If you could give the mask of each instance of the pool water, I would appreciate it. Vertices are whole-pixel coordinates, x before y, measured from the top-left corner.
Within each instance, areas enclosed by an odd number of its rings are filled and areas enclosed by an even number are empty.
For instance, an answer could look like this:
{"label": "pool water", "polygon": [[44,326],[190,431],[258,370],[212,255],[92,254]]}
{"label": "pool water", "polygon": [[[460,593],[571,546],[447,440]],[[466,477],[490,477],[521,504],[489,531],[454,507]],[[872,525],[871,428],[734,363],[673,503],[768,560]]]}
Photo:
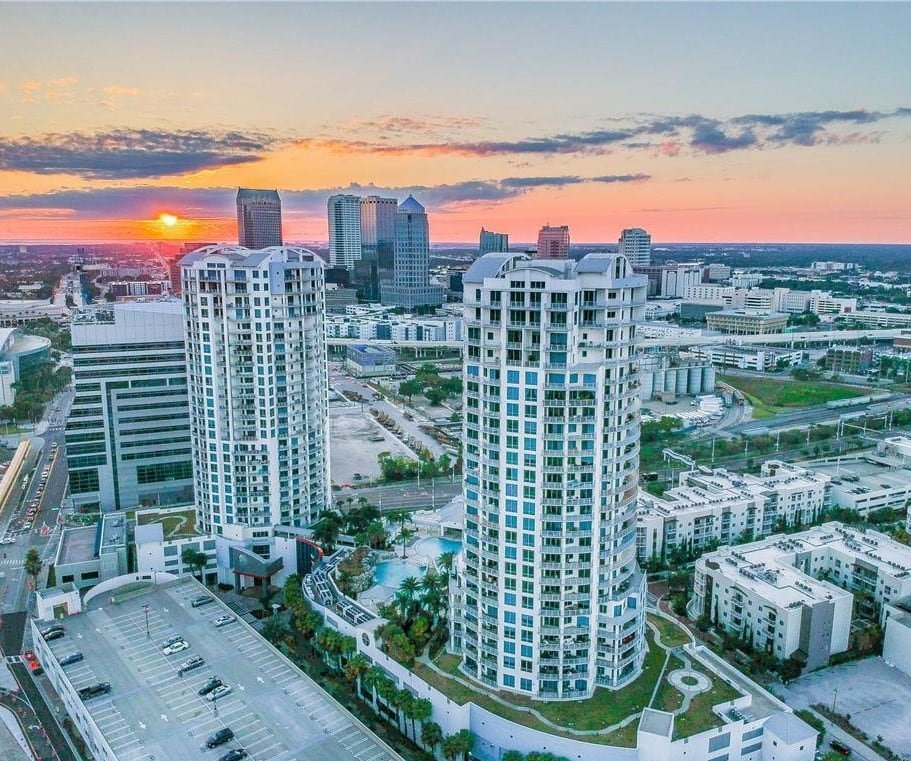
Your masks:
{"label": "pool water", "polygon": [[416,552],[432,560],[436,560],[441,555],[446,552],[456,553],[460,551],[462,546],[461,542],[457,540],[440,537],[434,537],[419,541],[415,546]]}
{"label": "pool water", "polygon": [[405,579],[410,577],[419,578],[427,571],[425,566],[419,566],[410,562],[399,560],[391,560],[377,564],[374,570],[374,582],[386,587],[397,589]]}

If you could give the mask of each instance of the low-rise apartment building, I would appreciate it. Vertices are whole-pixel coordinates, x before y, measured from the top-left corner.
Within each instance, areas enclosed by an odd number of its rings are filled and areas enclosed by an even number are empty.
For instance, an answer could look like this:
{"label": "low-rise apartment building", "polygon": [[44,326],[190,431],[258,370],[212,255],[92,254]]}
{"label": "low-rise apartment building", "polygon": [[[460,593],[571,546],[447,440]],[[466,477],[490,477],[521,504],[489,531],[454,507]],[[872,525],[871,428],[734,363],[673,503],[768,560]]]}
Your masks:
{"label": "low-rise apartment building", "polygon": [[714,330],[724,333],[739,335],[763,334],[782,333],[787,326],[789,316],[783,313],[775,312],[740,310],[722,310],[707,314],[706,319],[709,330]]}
{"label": "low-rise apartment building", "polygon": [[769,461],[764,464],[760,475],[736,474],[723,469],[710,470],[703,468],[680,474],[680,484],[659,497],[640,492],[637,516],[637,550],[640,561],[665,558],[672,553],[680,551],[690,552],[710,545],[766,536],[785,526],[804,525],[816,520],[827,505],[828,477],[795,465],[778,461]]}
{"label": "low-rise apartment building", "polygon": [[756,542],[735,547],[726,546],[702,556],[696,563],[691,615],[708,617],[718,626],[741,636],[755,647],[767,650],[778,658],[798,657],[810,669],[827,664],[829,656],[848,649],[853,605],[853,592],[864,592],[880,610],[883,619],[885,606],[911,593],[911,548],[879,532],[852,528],[834,521],[792,535],[777,534]]}

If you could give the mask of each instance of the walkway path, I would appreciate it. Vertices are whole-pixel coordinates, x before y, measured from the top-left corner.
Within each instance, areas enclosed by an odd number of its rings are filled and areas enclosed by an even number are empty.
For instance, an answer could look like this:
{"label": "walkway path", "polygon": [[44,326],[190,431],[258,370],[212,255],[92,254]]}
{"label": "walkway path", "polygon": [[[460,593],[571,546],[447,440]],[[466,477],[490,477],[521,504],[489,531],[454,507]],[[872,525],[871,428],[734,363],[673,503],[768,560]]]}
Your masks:
{"label": "walkway path", "polygon": [[[526,713],[532,716],[537,720],[560,733],[578,736],[599,736],[612,734],[640,718],[642,711],[635,711],[617,723],[598,730],[578,730],[553,722],[535,709],[514,704],[460,676],[452,674],[440,668],[428,657],[422,654],[417,660],[441,676],[457,682],[461,685],[509,709]],[[660,632],[650,621],[646,624],[652,632],[656,646],[665,651],[665,660],[651,696],[648,705],[653,701],[661,684],[672,650],[680,650],[675,648],[670,648],[663,644]],[[683,713],[689,706],[693,695],[684,695],[683,706],[672,713],[677,714]],[[692,664],[685,655],[680,656],[685,660],[688,669]]]}

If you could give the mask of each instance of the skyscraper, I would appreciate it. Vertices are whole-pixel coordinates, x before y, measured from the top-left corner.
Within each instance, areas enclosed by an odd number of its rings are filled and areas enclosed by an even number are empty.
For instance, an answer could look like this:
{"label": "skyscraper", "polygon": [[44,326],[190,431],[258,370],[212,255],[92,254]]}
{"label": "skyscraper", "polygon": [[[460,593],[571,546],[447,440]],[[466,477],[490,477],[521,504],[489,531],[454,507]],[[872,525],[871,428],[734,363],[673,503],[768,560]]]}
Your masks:
{"label": "skyscraper", "polygon": [[371,301],[378,301],[380,297],[380,287],[382,282],[391,283],[393,278],[395,221],[398,204],[397,199],[368,196],[360,199],[361,247],[361,260],[356,264],[354,280],[364,297]]}
{"label": "skyscraper", "polygon": [[625,259],[614,254],[590,254],[578,262],[531,260],[520,254],[489,254],[476,260],[464,276],[466,343],[464,365],[464,454],[465,543],[453,587],[452,644],[462,655],[462,670],[490,687],[541,698],[564,699],[589,696],[597,686],[615,687],[628,683],[639,674],[644,654],[645,579],[636,562],[636,509],[639,445],[639,400],[634,357],[635,325],[644,318],[646,279],[634,274]]}
{"label": "skyscraper", "polygon": [[239,188],[236,196],[238,235],[239,245],[256,249],[282,245],[281,202],[277,190],[262,190]]}
{"label": "skyscraper", "polygon": [[274,524],[301,526],[311,523],[329,503],[327,406],[328,390],[324,320],[324,286],[322,261],[310,251],[295,247],[277,247],[255,250],[231,246],[210,246],[191,253],[182,259],[186,329],[186,348],[191,410],[198,529],[240,541],[267,537]]}
{"label": "skyscraper", "polygon": [[479,249],[479,255],[483,256],[485,253],[500,252],[507,252],[509,247],[508,240],[508,234],[489,231],[482,227],[480,232]]}
{"label": "skyscraper", "polygon": [[382,303],[390,305],[411,308],[423,306],[440,306],[443,299],[442,286],[431,284],[429,274],[429,228],[427,215],[423,206],[410,195],[398,208],[395,220],[395,232],[393,278],[392,284],[382,285]]}
{"label": "skyscraper", "polygon": [[570,244],[570,238],[569,229],[567,225],[557,226],[544,225],[540,230],[538,236],[536,259],[544,259],[567,258]]}
{"label": "skyscraper", "polygon": [[75,398],[66,426],[66,437],[70,490],[74,504],[82,509],[108,511],[132,508],[143,505],[185,503],[192,499],[193,488],[190,421],[184,341],[183,308],[179,301],[119,304],[78,312],[73,316],[71,326]]}
{"label": "skyscraper", "polygon": [[643,228],[628,228],[623,230],[619,239],[618,253],[626,257],[630,264],[634,267],[646,267],[650,265],[651,259],[651,236]]}
{"label": "skyscraper", "polygon": [[361,198],[355,195],[339,194],[328,197],[327,205],[328,215],[329,257],[330,265],[334,267],[342,267],[348,270],[352,270],[361,257]]}

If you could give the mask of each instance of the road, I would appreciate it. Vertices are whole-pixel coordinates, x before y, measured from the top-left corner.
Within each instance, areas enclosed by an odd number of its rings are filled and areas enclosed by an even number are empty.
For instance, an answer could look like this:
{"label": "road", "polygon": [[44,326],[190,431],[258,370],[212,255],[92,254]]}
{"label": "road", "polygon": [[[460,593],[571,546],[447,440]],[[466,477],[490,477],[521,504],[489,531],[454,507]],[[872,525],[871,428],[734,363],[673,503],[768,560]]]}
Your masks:
{"label": "road", "polygon": [[433,479],[432,481],[422,480],[420,484],[413,482],[357,489],[347,488],[334,492],[333,499],[338,507],[350,497],[356,502],[361,497],[378,506],[381,510],[388,511],[401,509],[408,510],[428,509],[442,506],[450,501],[453,497],[460,496],[462,487],[461,476],[456,475],[453,480],[447,477]]}
{"label": "road", "polygon": [[798,428],[816,424],[837,422],[842,416],[855,416],[861,413],[869,415],[879,415],[892,411],[906,408],[911,400],[911,395],[903,394],[894,396],[887,400],[875,401],[848,407],[830,408],[825,405],[817,405],[790,412],[783,412],[769,418],[753,420],[727,428],[727,433],[753,435],[770,431]]}
{"label": "road", "polygon": [[[27,578],[24,569],[24,558],[30,548],[37,549],[45,565],[52,562],[60,532],[57,520],[67,485],[67,472],[66,459],[62,451],[64,435],[60,418],[66,414],[67,404],[72,395],[65,392],[50,404],[45,418],[35,430],[45,430],[44,435],[31,438],[33,450],[39,455],[30,459],[28,472],[30,479],[24,494],[17,490],[16,496],[8,502],[0,516],[2,535],[16,538],[15,544],[1,545],[0,558],[0,612],[7,613],[26,610],[28,601]],[[35,499],[38,499],[37,511],[31,522],[27,519],[26,512]],[[47,480],[43,481],[42,472],[49,465]],[[37,492],[43,485],[43,492],[39,499]],[[59,447],[57,451],[52,450],[55,442]]]}

